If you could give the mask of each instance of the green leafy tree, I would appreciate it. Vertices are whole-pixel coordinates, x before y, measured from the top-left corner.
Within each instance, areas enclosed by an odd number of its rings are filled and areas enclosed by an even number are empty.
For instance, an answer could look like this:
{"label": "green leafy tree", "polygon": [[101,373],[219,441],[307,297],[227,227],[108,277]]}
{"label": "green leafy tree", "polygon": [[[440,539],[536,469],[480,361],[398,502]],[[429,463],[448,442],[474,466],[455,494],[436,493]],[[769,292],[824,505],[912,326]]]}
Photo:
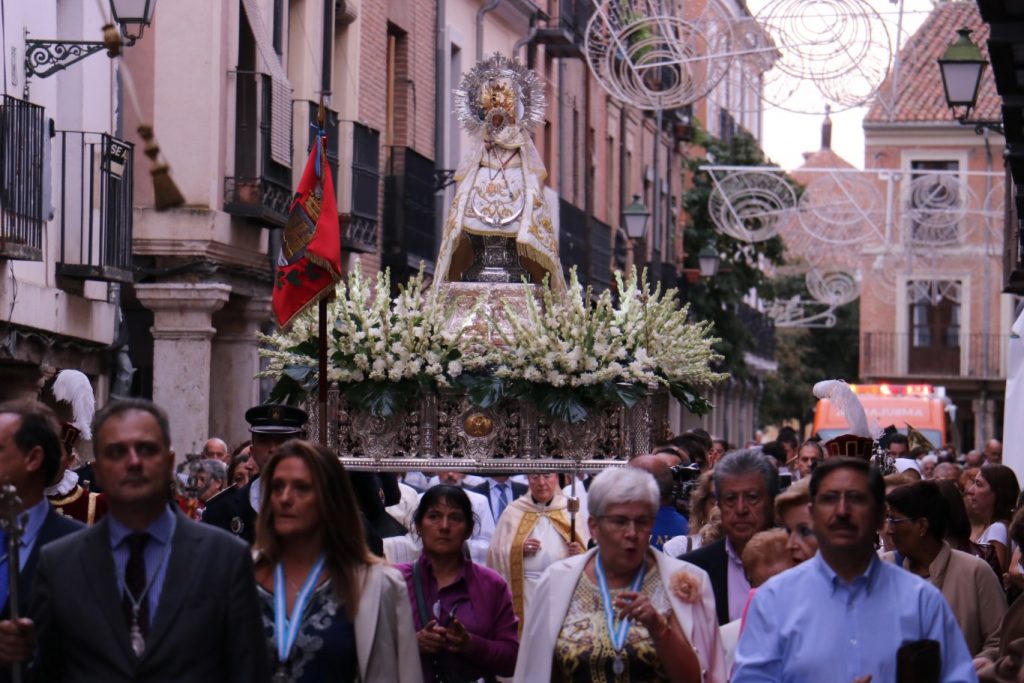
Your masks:
{"label": "green leafy tree", "polygon": [[718,230],[711,219],[708,204],[713,188],[712,178],[700,166],[710,164],[761,166],[766,160],[756,140],[746,132],[740,132],[728,141],[717,140],[698,128],[694,141],[707,151],[707,156],[688,159],[683,163],[692,175],[692,187],[683,195],[683,205],[689,218],[684,230],[684,248],[692,262],[704,246],[711,244],[721,258],[718,275],[689,288],[687,299],[691,305],[691,312],[697,320],[713,321],[715,334],[722,339],[715,348],[724,358],[720,368],[737,378],[746,378],[750,372],[744,361],[744,352],[754,351],[754,337],[736,314],[737,307],[753,288],[764,298],[773,298],[773,283],[764,272],[767,265],[782,265],[784,258],[784,244],[778,237],[752,244],[738,241]]}

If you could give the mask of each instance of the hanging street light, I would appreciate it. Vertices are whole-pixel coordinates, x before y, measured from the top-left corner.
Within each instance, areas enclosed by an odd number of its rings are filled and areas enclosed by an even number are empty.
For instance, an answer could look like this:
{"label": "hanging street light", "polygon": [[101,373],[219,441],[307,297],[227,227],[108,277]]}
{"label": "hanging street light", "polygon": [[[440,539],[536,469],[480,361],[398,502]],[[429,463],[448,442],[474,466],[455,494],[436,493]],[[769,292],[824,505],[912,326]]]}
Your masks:
{"label": "hanging street light", "polygon": [[[962,28],[957,31],[959,36],[938,60],[946,101],[954,116],[961,125],[974,126],[978,134],[987,129],[1002,135],[1004,131],[1002,121],[969,120],[970,113],[975,109],[985,68],[989,63],[984,57],[979,47],[970,40],[971,29]],[[963,108],[963,113],[958,115],[957,110]]]}
{"label": "hanging street light", "polygon": [[712,278],[717,274],[720,261],[719,255],[716,249],[710,244],[706,244],[698,254],[698,259],[700,276],[704,278]]}

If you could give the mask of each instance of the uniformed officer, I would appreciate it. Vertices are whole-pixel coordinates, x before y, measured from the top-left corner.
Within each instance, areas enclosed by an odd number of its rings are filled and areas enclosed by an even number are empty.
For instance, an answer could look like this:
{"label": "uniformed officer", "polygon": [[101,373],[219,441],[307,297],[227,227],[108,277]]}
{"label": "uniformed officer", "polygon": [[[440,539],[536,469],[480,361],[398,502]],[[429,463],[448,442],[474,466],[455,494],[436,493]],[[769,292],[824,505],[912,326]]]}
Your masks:
{"label": "uniformed officer", "polygon": [[[261,471],[279,445],[292,438],[301,438],[308,417],[306,412],[298,408],[284,405],[267,404],[251,408],[244,414],[252,435],[251,456]],[[261,500],[261,481],[258,475],[243,487],[233,485],[207,501],[203,517],[203,521],[227,530],[252,544]],[[350,473],[358,502],[376,497],[382,511],[388,497],[382,492],[380,483],[374,478],[374,486],[368,486],[364,481],[365,476],[374,477],[372,473]],[[383,557],[383,544],[380,533],[370,524],[365,511],[362,520],[369,549],[377,555]],[[362,490],[369,487],[374,493],[362,495]]]}
{"label": "uniformed officer", "polygon": [[[245,418],[249,424],[252,440],[250,455],[262,470],[279,445],[291,438],[301,437],[308,417],[306,411],[292,406],[268,404],[254,407],[246,411]],[[254,540],[256,516],[259,510],[261,493],[260,480],[258,476],[242,487],[232,485],[208,501],[203,516],[203,521],[227,530],[251,544]]]}

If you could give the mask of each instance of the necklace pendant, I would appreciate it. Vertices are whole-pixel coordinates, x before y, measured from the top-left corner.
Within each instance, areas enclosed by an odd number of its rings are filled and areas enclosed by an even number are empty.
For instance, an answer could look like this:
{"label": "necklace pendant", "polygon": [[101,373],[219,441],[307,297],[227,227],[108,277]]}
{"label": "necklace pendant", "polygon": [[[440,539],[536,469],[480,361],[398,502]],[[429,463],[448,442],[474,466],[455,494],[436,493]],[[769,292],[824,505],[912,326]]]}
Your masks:
{"label": "necklace pendant", "polygon": [[614,659],[612,668],[613,672],[616,676],[620,676],[624,674],[625,668],[625,664],[621,655],[617,654]]}
{"label": "necklace pendant", "polygon": [[145,650],[145,640],[140,629],[137,621],[132,624],[130,632],[130,644],[133,651],[137,657],[141,658]]}

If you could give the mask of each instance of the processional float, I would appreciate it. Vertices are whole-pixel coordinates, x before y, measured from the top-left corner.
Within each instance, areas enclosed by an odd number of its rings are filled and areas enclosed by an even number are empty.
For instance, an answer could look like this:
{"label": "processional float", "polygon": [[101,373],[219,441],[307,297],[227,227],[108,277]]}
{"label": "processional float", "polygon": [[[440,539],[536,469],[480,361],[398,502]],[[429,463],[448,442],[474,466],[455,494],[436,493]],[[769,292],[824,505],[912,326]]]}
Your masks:
{"label": "processional float", "polygon": [[271,400],[305,403],[311,416],[317,414],[318,351],[325,336],[328,385],[324,428],[311,419],[311,439],[323,439],[348,469],[392,471],[453,469],[468,472],[590,471],[622,464],[669,436],[670,396],[695,413],[710,408],[700,393],[726,376],[710,369],[718,360],[709,324],[692,321],[674,291],[649,286],[644,275],[617,276],[615,291],[596,293],[581,284],[574,270],[566,283],[558,253],[558,232],[544,189],[545,170],[528,129],[543,120],[544,92],[537,75],[516,61],[497,54],[465,73],[456,95],[458,118],[476,142],[461,161],[432,281],[422,271],[404,284],[393,284],[387,271],[369,277],[357,266],[335,287],[322,325],[314,307],[296,316],[278,334],[261,337],[266,365],[261,375],[276,380]]}

